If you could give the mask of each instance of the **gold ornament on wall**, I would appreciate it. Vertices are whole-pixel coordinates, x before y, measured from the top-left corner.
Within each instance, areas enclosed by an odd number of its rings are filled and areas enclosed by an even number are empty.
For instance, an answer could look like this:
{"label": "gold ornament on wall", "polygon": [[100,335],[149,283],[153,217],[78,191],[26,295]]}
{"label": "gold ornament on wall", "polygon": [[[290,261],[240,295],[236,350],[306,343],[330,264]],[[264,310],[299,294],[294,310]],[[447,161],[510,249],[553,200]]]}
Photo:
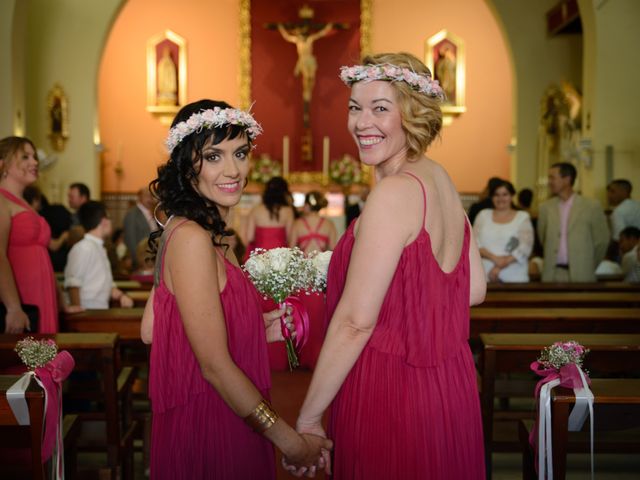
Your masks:
{"label": "gold ornament on wall", "polygon": [[48,135],[52,147],[55,151],[62,152],[69,137],[68,128],[68,99],[62,88],[59,84],[55,84],[49,92],[47,99],[48,131]]}
{"label": "gold ornament on wall", "polygon": [[157,116],[163,124],[169,124],[173,117],[186,102],[187,69],[186,42],[184,38],[169,29],[150,38],[147,43],[147,110]]}

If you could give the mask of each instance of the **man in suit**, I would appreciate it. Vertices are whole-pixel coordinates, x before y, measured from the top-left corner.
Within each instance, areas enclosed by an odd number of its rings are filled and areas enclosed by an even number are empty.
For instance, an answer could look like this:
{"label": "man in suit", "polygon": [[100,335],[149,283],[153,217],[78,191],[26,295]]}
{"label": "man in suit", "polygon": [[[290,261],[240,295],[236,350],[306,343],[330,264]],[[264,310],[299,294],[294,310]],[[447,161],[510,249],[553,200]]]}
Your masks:
{"label": "man in suit", "polygon": [[539,206],[538,234],[544,250],[544,266],[542,274],[542,282],[591,282],[596,280],[595,271],[600,261],[604,258],[609,240],[609,231],[605,215],[599,203],[592,199],[587,199],[574,192],[573,187],[577,174],[575,167],[571,164],[562,162],[551,166],[548,177],[549,190],[554,196]]}
{"label": "man in suit", "polygon": [[153,215],[153,211],[155,204],[153,197],[147,188],[143,188],[138,191],[138,198],[135,206],[131,207],[127,212],[123,220],[124,240],[132,259],[132,268],[135,270],[139,268],[136,256],[137,246],[140,241],[147,238],[151,232],[157,229]]}

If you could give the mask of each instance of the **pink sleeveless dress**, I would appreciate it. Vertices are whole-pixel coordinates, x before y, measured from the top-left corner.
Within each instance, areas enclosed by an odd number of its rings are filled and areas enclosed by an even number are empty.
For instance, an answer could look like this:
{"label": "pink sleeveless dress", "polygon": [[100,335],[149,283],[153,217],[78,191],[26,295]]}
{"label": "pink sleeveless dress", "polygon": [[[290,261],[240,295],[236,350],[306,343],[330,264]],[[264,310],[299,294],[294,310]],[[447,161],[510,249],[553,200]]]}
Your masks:
{"label": "pink sleeveless dress", "polygon": [[[415,240],[404,249],[380,311],[378,321],[370,340],[343,384],[331,406],[328,435],[334,441],[333,476],[334,480],[369,479],[438,480],[483,479],[485,474],[480,406],[473,359],[467,340],[469,335],[469,310],[470,268],[468,258],[470,231],[465,222],[463,249],[457,265],[450,273],[443,272],[433,255],[428,232],[423,228]],[[334,250],[328,274],[327,306],[329,318],[334,312],[344,287],[354,241],[353,222]],[[426,209],[426,194],[421,183]]]}
{"label": "pink sleeveless dress", "polygon": [[51,236],[50,228],[45,219],[32,210],[26,202],[4,189],[0,189],[0,193],[10,201],[27,209],[11,217],[11,228],[8,241],[7,255],[22,304],[36,305],[39,310],[38,333],[56,333],[58,329],[58,316],[57,287],[52,265],[48,252],[48,246]]}
{"label": "pink sleeveless dress", "polygon": [[[306,308],[309,315],[309,336],[307,342],[299,353],[300,366],[304,368],[314,369],[323,343],[326,331],[325,326],[325,315],[326,311],[325,300],[325,295],[321,293],[313,293],[315,294],[303,295],[299,298]],[[329,237],[318,232],[325,220],[322,217],[314,230],[304,217],[302,220],[308,232],[298,238],[297,246],[304,251],[309,245],[312,240],[315,240],[321,251],[326,251],[329,244]]]}
{"label": "pink sleeveless dress", "polygon": [[[163,281],[162,272],[166,248],[171,238],[169,234],[160,255],[159,274],[154,296],[154,324],[150,363],[149,395],[152,407],[151,464],[151,478],[176,480],[199,479],[275,479],[275,459],[273,447],[265,437],[254,432],[230,409],[217,392],[204,378],[186,335],[176,300]],[[227,328],[229,351],[235,363],[254,384],[265,398],[269,399],[270,381],[265,332],[259,296],[253,286],[240,269],[225,259],[226,285],[220,294]]]}

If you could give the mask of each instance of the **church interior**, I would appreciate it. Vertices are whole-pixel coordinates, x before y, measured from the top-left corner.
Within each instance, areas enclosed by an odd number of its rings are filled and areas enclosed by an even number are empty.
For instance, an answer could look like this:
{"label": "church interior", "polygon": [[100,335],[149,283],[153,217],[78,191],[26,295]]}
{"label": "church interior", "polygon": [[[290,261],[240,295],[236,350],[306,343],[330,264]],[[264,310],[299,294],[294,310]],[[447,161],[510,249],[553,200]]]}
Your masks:
{"label": "church interior", "polygon": [[[232,209],[230,224],[244,244],[249,213],[260,203],[267,180],[280,176],[287,180],[294,207],[302,209],[307,193],[320,191],[328,201],[321,213],[335,227],[338,238],[346,231],[347,206],[376,184],[375,171],[358,163],[358,150],[347,128],[349,91],[339,79],[339,67],[358,63],[365,53],[409,52],[424,62],[445,91],[442,132],[426,153],[448,171],[465,208],[486,196],[485,186],[492,176],[533,192],[532,212],[548,197],[547,170],[559,161],[573,164],[577,173],[575,191],[608,209],[607,188],[614,179],[625,179],[640,189],[640,54],[636,49],[640,42],[640,3],[636,0],[328,0],[148,0],[3,0],[0,4],[0,137],[26,136],[36,145],[40,164],[37,186],[49,203],[70,206],[68,192],[72,183],[86,184],[93,199],[104,202],[115,229],[121,228],[128,212],[168,158],[165,142],[170,124],[181,107],[202,98],[222,100],[251,112],[264,130],[251,154],[252,169],[239,205]],[[604,277],[588,288],[524,289],[490,286],[485,305],[472,308],[472,349],[477,366],[485,435],[488,479],[538,478],[524,439],[536,416],[529,365],[542,347],[525,335],[546,335],[543,346],[553,342],[558,332],[593,342],[594,373],[625,385],[617,409],[636,428],[606,444],[610,432],[596,431],[595,471],[598,478],[638,479],[640,442],[638,406],[640,402],[640,287]],[[83,417],[81,399],[78,414],[69,419],[68,478],[148,478],[150,406],[146,397],[147,349],[140,341],[138,328],[150,285],[114,275],[121,290],[132,294],[134,309],[113,308],[110,316],[89,309],[66,322],[69,333],[109,335],[115,370],[100,362],[82,367],[100,378],[117,376],[119,389],[106,401],[113,409],[102,416],[120,425],[104,432],[87,422],[72,428],[75,417]],[[294,372],[272,371],[272,403],[290,423],[294,422],[313,372],[304,367]],[[566,443],[560,478],[581,479],[591,476],[588,428]],[[15,344],[8,334],[0,335],[0,368]],[[106,436],[106,447],[87,447],[77,438],[91,434]],[[561,315],[541,327],[555,308],[578,311],[573,320]],[[79,354],[75,364],[83,363],[87,348],[63,338]],[[28,478],[51,478],[34,467]],[[500,356],[521,339],[513,355]],[[0,385],[5,391],[11,383],[0,374]],[[291,478],[280,466],[277,479]]]}

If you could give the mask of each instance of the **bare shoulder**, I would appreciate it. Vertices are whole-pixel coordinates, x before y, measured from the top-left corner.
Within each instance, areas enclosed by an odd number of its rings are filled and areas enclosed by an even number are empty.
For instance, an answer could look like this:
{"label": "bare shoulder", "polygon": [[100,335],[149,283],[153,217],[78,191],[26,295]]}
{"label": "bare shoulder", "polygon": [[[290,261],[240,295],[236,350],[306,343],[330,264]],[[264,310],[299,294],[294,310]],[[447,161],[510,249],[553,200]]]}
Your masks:
{"label": "bare shoulder", "polygon": [[171,230],[165,233],[165,235],[171,235],[171,239],[168,247],[170,251],[179,252],[179,255],[202,254],[203,249],[213,249],[211,234],[194,221],[188,220],[182,223],[177,219],[176,223]]}

